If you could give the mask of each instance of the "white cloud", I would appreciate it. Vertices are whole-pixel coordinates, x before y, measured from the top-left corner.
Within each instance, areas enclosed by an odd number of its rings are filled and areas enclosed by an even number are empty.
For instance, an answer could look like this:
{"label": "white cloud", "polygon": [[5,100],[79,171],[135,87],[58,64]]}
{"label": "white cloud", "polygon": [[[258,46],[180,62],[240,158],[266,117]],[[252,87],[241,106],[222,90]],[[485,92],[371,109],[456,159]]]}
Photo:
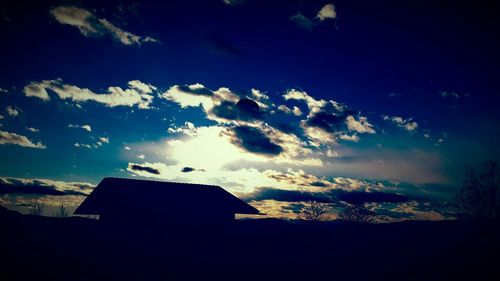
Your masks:
{"label": "white cloud", "polygon": [[135,44],[139,45],[145,42],[158,42],[158,40],[151,37],[143,37],[139,36],[127,31],[125,31],[117,27],[105,19],[99,19],[99,23],[101,23],[103,27],[109,31],[113,36],[115,38],[122,43],[126,45],[130,45]]}
{"label": "white cloud", "polygon": [[92,130],[91,126],[86,124],[84,125],[80,125],[70,124],[69,123],[68,128],[80,128],[89,132],[93,131]]}
{"label": "white cloud", "polygon": [[[228,119],[220,116],[220,114],[216,113],[216,107],[221,105],[224,103],[232,105],[236,105],[241,98],[241,97],[234,93],[227,87],[221,87],[217,90],[213,91],[207,88],[203,85],[199,83],[189,85],[174,85],[161,95],[162,98],[169,100],[178,104],[183,108],[190,107],[197,107],[201,106],[206,115],[206,118],[220,123],[233,124],[246,122],[237,122],[240,120]],[[269,102],[269,97],[256,89],[252,89],[251,99],[258,104],[260,108],[267,108],[273,104]]]}
{"label": "white cloud", "polygon": [[170,133],[181,133],[192,137],[196,136],[197,132],[197,128],[194,125],[194,124],[188,121],[186,121],[184,125],[185,126],[177,127],[171,127],[166,130]]}
{"label": "white cloud", "polygon": [[136,156],[138,157],[136,158],[141,159],[145,159],[145,154],[141,154]]}
{"label": "white cloud", "polygon": [[53,82],[49,80],[45,80],[41,82],[33,82],[25,86],[24,89],[25,96],[30,97],[36,97],[46,101],[50,100],[50,96],[48,94],[46,90],[47,89],[51,87],[51,82]]}
{"label": "white cloud", "polygon": [[124,149],[126,150],[130,150],[132,149],[128,146],[125,146]]}
{"label": "white cloud", "polygon": [[97,138],[99,139],[96,143],[97,146],[99,147],[103,145],[104,144],[109,144],[109,138],[105,137],[101,137]]}
{"label": "white cloud", "polygon": [[357,142],[360,140],[359,136],[355,135],[357,134],[350,135],[346,134],[342,134],[338,137],[342,140],[348,141]]}
{"label": "white cloud", "polygon": [[76,27],[85,36],[102,36],[106,34],[110,34],[118,41],[125,45],[134,45],[132,44],[140,45],[146,42],[158,42],[157,39],[150,37],[142,37],[121,29],[116,26],[104,18],[98,18],[88,10],[71,6],[60,6],[50,10],[50,12],[59,23]]}
{"label": "white cloud", "polygon": [[337,14],[336,13],[335,6],[332,4],[325,4],[318,13],[316,17],[320,19],[320,21],[323,21],[327,19],[336,19]]}
{"label": "white cloud", "polygon": [[[103,137],[99,137],[97,138],[98,140],[93,144],[89,144],[81,143],[77,142],[72,145],[75,147],[82,147],[91,149],[94,148],[96,149],[102,146],[107,143],[109,143],[109,138]],[[73,125],[73,128],[82,128],[82,129],[88,125],[79,126],[77,125]],[[91,130],[89,125],[88,131]],[[84,129],[85,130],[87,130],[88,129]]]}
{"label": "white cloud", "polygon": [[301,110],[301,109],[296,106],[294,106],[292,111],[295,116],[301,116],[303,114]]}
{"label": "white cloud", "polygon": [[337,111],[341,112],[345,110],[345,106],[337,102],[332,100],[326,101],[322,99],[318,100],[314,98],[304,91],[297,90],[295,89],[291,89],[286,92],[282,97],[286,100],[299,100],[303,101],[307,104],[309,111],[308,118],[319,112],[323,108],[328,105],[334,107]]}
{"label": "white cloud", "polygon": [[93,23],[91,21],[95,20],[91,12],[87,10],[75,7],[69,6],[60,6],[49,11],[59,23],[72,26],[77,27],[83,35],[87,36],[92,35],[99,35],[102,31]]}
{"label": "white cloud", "polygon": [[0,145],[7,144],[11,144],[18,145],[24,147],[42,149],[46,149],[46,146],[40,142],[35,143],[29,139],[25,136],[14,133],[12,133],[4,131],[0,131]]}
{"label": "white cloud", "polygon": [[0,120],[4,119],[5,117],[2,115],[0,115]]}
{"label": "white cloud", "polygon": [[270,105],[275,105],[271,103],[270,100],[269,96],[268,96],[259,90],[257,89],[251,89],[251,94],[250,98],[258,104],[260,108],[267,109],[268,109]]}
{"label": "white cloud", "polygon": [[128,84],[131,88],[134,88],[142,92],[147,94],[151,94],[152,92],[157,90],[158,89],[154,86],[150,84],[144,83],[138,80],[131,80],[133,81],[129,81]]}
{"label": "white cloud", "polygon": [[301,110],[301,109],[296,106],[293,107],[293,109],[290,109],[288,106],[284,105],[280,105],[279,107],[278,105],[278,110],[279,110],[287,114],[291,114],[292,112],[295,116],[299,116],[303,114]]}
{"label": "white cloud", "polygon": [[0,89],[0,93],[6,93],[9,91],[7,89],[1,88]]}
{"label": "white cloud", "polygon": [[161,96],[161,97],[174,102],[178,104],[183,108],[190,107],[197,107],[201,105],[206,111],[212,108],[214,105],[212,98],[213,93],[203,85],[199,83],[190,85],[184,86],[175,85],[171,87],[165,92]]}
{"label": "white cloud", "polygon": [[26,129],[34,133],[36,133],[40,131],[39,129],[32,127],[26,127]]}
{"label": "white cloud", "polygon": [[57,79],[53,80],[44,80],[41,82],[32,82],[28,85],[24,87],[24,92],[27,97],[36,97],[46,101],[50,100],[47,90],[54,92],[59,98],[64,100],[68,99],[77,103],[91,101],[103,104],[108,107],[125,106],[131,107],[136,105],[141,109],[149,109],[154,97],[151,92],[156,89],[154,86],[135,80],[128,82],[129,88],[125,89],[116,86],[108,87],[108,94],[98,94],[86,88],[81,88],[77,86],[63,83],[62,79]]}
{"label": "white cloud", "polygon": [[285,113],[289,114],[293,111],[290,108],[285,105],[280,105],[279,107],[278,105],[278,110],[279,110]]}
{"label": "white cloud", "polygon": [[7,106],[6,110],[9,116],[14,117],[18,116],[19,112],[17,109],[11,106]]}
{"label": "white cloud", "polygon": [[388,116],[386,115],[382,117],[384,120],[389,121],[398,126],[399,127],[403,128],[408,131],[410,132],[415,131],[418,127],[418,123],[414,121],[412,121],[412,118],[405,119],[399,116]]}
{"label": "white cloud", "polygon": [[74,143],[74,147],[81,147],[91,149],[92,147],[91,145],[87,144],[80,144],[79,142],[75,142],[77,143]]}
{"label": "white cloud", "polygon": [[350,131],[354,131],[359,133],[363,133],[374,134],[375,132],[372,125],[368,122],[366,117],[359,117],[359,120],[356,120],[353,116],[349,115],[346,119],[346,123],[349,130]]}

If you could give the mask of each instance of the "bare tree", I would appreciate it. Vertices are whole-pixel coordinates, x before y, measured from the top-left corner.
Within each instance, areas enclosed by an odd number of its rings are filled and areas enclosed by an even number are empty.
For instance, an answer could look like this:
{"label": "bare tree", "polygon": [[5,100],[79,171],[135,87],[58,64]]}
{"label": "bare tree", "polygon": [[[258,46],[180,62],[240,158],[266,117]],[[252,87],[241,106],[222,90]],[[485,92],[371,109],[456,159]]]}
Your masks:
{"label": "bare tree", "polygon": [[32,215],[42,215],[44,208],[44,206],[37,200],[39,199],[33,199],[29,204],[29,213]]}
{"label": "bare tree", "polygon": [[457,213],[461,218],[472,219],[498,219],[500,214],[500,169],[496,162],[489,162],[485,163],[485,170],[482,174],[478,175],[470,168],[467,172],[461,189],[458,192],[455,200]]}
{"label": "bare tree", "polygon": [[68,216],[69,214],[66,208],[62,203],[57,209],[55,212],[55,216],[61,218],[69,217]]}
{"label": "bare tree", "polygon": [[374,212],[369,210],[364,207],[364,204],[360,203],[346,203],[343,211],[340,213],[339,218],[346,221],[356,222],[363,223],[372,223],[375,218],[375,214]]}
{"label": "bare tree", "polygon": [[314,201],[308,201],[302,209],[301,214],[300,212],[299,218],[310,221],[322,221],[326,220],[326,215],[330,212],[330,208],[326,203],[322,203]]}

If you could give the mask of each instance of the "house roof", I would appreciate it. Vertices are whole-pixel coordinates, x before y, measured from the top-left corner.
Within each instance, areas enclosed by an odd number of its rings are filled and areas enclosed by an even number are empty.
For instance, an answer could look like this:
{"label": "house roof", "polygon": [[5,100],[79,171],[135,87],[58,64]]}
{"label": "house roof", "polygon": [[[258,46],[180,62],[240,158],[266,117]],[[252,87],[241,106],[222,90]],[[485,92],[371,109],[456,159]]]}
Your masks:
{"label": "house roof", "polygon": [[100,214],[104,211],[108,210],[119,211],[125,213],[132,210],[159,212],[171,211],[176,209],[187,208],[201,211],[210,209],[213,210],[221,210],[241,214],[259,214],[259,211],[222,188],[218,186],[212,185],[193,184],[118,178],[104,178],[99,184],[74,212],[76,214]]}

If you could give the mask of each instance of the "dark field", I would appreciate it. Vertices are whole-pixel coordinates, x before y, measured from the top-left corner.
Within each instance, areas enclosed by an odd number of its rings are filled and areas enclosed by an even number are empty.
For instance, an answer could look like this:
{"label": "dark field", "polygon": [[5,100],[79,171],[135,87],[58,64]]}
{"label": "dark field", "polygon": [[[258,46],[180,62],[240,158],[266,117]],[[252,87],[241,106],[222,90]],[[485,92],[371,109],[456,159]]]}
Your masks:
{"label": "dark field", "polygon": [[54,218],[22,215],[2,209],[0,213],[2,266],[0,273],[2,280],[500,280],[498,224],[473,222],[448,221],[438,222],[408,222],[388,224],[354,224],[338,222],[326,223],[288,222],[276,220],[239,220],[232,225],[191,228],[171,226],[167,229],[124,227],[107,227],[94,220],[82,218]]}

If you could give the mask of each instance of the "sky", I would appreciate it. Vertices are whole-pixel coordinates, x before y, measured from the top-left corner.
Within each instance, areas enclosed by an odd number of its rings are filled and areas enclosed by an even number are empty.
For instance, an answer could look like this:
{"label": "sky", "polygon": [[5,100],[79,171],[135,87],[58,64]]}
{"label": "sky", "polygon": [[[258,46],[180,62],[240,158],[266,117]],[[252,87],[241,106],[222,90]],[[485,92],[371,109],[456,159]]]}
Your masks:
{"label": "sky", "polygon": [[329,204],[334,219],[350,197],[377,213],[379,221],[418,220],[439,220],[453,218],[451,204],[468,168],[479,169],[484,161],[500,159],[499,97],[499,9],[481,1],[465,4],[454,1],[328,1],[189,0],[182,1],[13,1],[0,4],[0,25],[2,62],[0,81],[0,205],[26,213],[30,202],[35,199],[46,205],[46,216],[62,204],[72,211],[104,177],[122,177],[219,185],[265,213],[267,217],[296,218],[305,203],[312,200]]}

